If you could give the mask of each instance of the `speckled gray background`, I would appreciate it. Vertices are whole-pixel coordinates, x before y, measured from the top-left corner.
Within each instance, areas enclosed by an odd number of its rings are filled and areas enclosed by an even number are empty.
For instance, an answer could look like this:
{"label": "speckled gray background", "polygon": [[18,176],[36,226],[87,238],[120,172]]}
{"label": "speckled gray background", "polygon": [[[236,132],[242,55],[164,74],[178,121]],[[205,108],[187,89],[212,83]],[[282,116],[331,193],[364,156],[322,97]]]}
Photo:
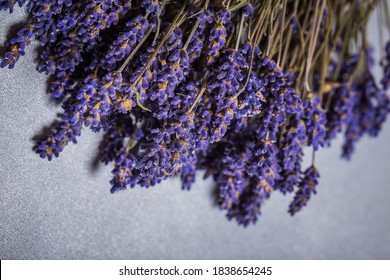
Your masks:
{"label": "speckled gray background", "polygon": [[[0,259],[248,259],[390,259],[390,166],[390,122],[385,126],[379,139],[365,139],[357,146],[358,150],[351,163],[340,160],[339,156],[341,139],[330,149],[324,150],[317,155],[317,165],[322,175],[317,194],[303,212],[292,218],[285,212],[292,197],[274,193],[263,209],[263,215],[257,225],[244,229],[227,220],[224,215],[213,203],[211,194],[213,183],[199,178],[196,185],[190,192],[181,191],[178,180],[170,180],[153,189],[133,189],[113,195],[109,194],[110,166],[100,166],[96,169],[92,169],[93,158],[101,136],[85,130],[77,145],[69,145],[60,158],[49,162],[42,160],[32,152],[33,136],[40,132],[43,126],[49,125],[60,109],[50,101],[45,93],[45,76],[37,73],[33,61],[36,54],[32,47],[13,70],[0,69]],[[7,31],[23,14],[18,10],[11,16],[0,12],[0,43],[4,42]],[[375,25],[371,25],[370,36],[376,41]]]}

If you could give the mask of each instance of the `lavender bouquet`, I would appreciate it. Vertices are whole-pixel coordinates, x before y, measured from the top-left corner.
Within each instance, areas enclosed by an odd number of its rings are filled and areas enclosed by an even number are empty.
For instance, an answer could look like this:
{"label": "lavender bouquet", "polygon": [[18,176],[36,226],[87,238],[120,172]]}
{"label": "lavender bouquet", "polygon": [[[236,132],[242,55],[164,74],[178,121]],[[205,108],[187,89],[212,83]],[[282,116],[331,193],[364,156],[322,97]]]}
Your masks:
{"label": "lavender bouquet", "polygon": [[[34,149],[38,155],[49,160],[58,156],[70,142],[76,143],[84,127],[104,134],[98,158],[105,164],[113,163],[111,193],[137,186],[151,187],[172,176],[180,175],[183,189],[189,190],[194,182],[197,170],[205,170],[205,175],[214,177],[218,193],[217,198],[220,209],[225,211],[228,218],[246,226],[257,221],[263,204],[275,190],[285,193],[296,192],[288,210],[292,216],[303,208],[316,191],[319,173],[315,165],[315,151],[329,145],[338,134],[344,134],[342,157],[350,159],[356,142],[364,135],[377,136],[390,110],[390,103],[386,90],[390,82],[390,42],[386,45],[382,61],[383,73],[381,84],[377,83],[371,71],[374,64],[373,51],[366,39],[368,17],[378,7],[381,22],[390,30],[390,19],[386,0],[318,0],[223,0],[216,1],[202,0],[114,0],[110,1],[98,0],[75,1],[71,0],[0,0],[0,10],[12,12],[16,5],[28,7],[29,17],[24,25],[6,45],[6,52],[0,66],[13,68],[33,39],[40,43],[38,70],[51,78],[50,96],[62,104],[63,114],[54,124],[51,132]],[[302,164],[304,152],[312,153],[312,164],[306,168]]]}

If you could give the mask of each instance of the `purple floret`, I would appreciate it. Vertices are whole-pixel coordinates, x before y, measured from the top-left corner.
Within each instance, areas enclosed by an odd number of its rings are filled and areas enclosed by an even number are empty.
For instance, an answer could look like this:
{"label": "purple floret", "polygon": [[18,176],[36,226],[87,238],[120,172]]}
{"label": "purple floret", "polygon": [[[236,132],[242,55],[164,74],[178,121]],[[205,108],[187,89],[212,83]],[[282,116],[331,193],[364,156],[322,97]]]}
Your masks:
{"label": "purple floret", "polygon": [[294,198],[289,207],[289,213],[294,216],[298,212],[305,206],[306,206],[311,197],[312,194],[316,194],[316,187],[318,183],[318,179],[320,176],[316,167],[312,165],[305,171],[301,180],[298,186],[298,190],[295,194]]}

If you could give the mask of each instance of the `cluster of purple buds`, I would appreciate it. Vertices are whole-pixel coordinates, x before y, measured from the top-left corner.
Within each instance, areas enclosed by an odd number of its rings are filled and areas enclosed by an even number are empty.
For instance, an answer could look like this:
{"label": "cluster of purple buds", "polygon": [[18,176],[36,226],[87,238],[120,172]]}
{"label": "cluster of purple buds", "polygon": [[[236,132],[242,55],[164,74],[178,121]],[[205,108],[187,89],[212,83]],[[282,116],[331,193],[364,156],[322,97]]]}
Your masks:
{"label": "cluster of purple buds", "polygon": [[[5,53],[0,62],[1,68],[14,68],[34,38],[41,46],[37,69],[51,78],[50,97],[62,103],[63,112],[60,119],[53,122],[52,131],[36,144],[35,151],[40,157],[50,160],[59,155],[69,143],[76,143],[84,127],[104,134],[99,151],[99,160],[105,164],[113,163],[111,193],[138,186],[151,187],[173,176],[180,177],[184,191],[192,188],[199,170],[214,178],[219,208],[241,225],[246,226],[257,221],[264,203],[274,190],[296,194],[288,210],[294,216],[316,192],[319,174],[313,162],[309,168],[303,167],[304,151],[308,146],[311,153],[332,142],[339,133],[345,133],[343,156],[349,159],[357,141],[364,135],[377,136],[389,112],[390,103],[385,91],[390,83],[390,42],[386,47],[386,55],[383,60],[384,76],[379,87],[371,73],[373,52],[366,50],[364,55],[345,53],[341,56],[341,47],[337,47],[324,77],[313,71],[312,91],[307,90],[298,79],[303,73],[283,66],[289,58],[283,57],[283,48],[273,50],[268,31],[259,20],[259,5],[244,4],[251,1],[217,1],[199,0],[175,1],[153,0],[91,0],[83,1],[61,0],[30,1],[0,0],[0,12],[6,10],[12,12],[16,4],[20,6],[26,4],[30,16],[19,31],[5,45]],[[299,36],[302,21],[295,12],[282,40],[296,41],[290,38]],[[322,90],[319,85],[324,83],[327,88]]]}
{"label": "cluster of purple buds", "polygon": [[[331,110],[334,112],[333,116],[339,116],[337,121],[332,121],[333,125],[332,127],[334,132],[335,123],[338,122],[339,127],[336,131],[344,132],[345,136],[345,141],[342,150],[342,156],[347,159],[350,159],[355,149],[355,144],[365,135],[376,137],[379,133],[383,124],[386,120],[390,109],[390,104],[389,97],[386,93],[386,87],[389,77],[386,76],[386,65],[384,69],[385,74],[382,79],[382,87],[378,85],[372,73],[372,69],[374,60],[372,48],[366,48],[361,54],[348,57],[342,68],[340,75],[339,81],[341,85],[337,91],[338,95],[333,97],[335,103]],[[346,81],[343,77],[348,76],[346,73],[350,72],[350,76],[359,66],[359,62],[366,68],[365,72],[351,80]],[[328,112],[328,117],[330,120],[330,115]]]}
{"label": "cluster of purple buds", "polygon": [[26,1],[24,0],[0,0],[0,11],[4,10],[8,10],[11,14],[12,13],[15,5],[18,4],[20,8],[21,7],[22,7]]}
{"label": "cluster of purple buds", "polygon": [[298,190],[296,192],[292,202],[289,207],[289,214],[293,215],[302,209],[303,206],[306,206],[312,194],[316,194],[316,187],[318,183],[318,179],[320,176],[315,166],[311,166],[304,172],[303,177],[298,186]]}
{"label": "cluster of purple buds", "polygon": [[383,77],[381,81],[382,85],[384,90],[387,90],[390,84],[390,43],[389,41],[386,45],[385,50],[385,55],[382,62],[383,70]]}

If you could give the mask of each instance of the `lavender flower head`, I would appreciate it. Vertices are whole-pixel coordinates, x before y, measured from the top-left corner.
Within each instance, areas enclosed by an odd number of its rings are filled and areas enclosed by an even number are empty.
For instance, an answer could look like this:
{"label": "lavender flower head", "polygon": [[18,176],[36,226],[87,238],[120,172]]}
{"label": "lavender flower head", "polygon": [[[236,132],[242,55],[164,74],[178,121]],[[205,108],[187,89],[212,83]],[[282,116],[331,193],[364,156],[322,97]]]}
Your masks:
{"label": "lavender flower head", "polygon": [[[75,1],[69,0],[0,0],[1,17],[24,5],[29,17],[5,44],[0,68],[14,68],[34,40],[39,44],[37,70],[47,76],[49,96],[64,109],[49,131],[36,143],[35,151],[40,157],[52,160],[60,155],[70,143],[76,143],[84,130],[88,129],[102,136],[97,159],[104,164],[112,164],[111,193],[139,186],[149,188],[175,176],[180,177],[182,190],[191,190],[200,173],[213,177],[216,205],[232,220],[243,226],[256,223],[273,190],[284,194],[296,192],[288,211],[293,215],[302,209],[316,191],[319,175],[315,162],[304,172],[303,161],[307,150],[315,153],[326,145],[330,146],[340,133],[344,135],[343,157],[350,159],[357,143],[364,135],[375,137],[379,135],[390,109],[389,97],[386,92],[390,77],[390,41],[385,47],[385,55],[382,61],[383,77],[379,86],[372,70],[375,60],[361,24],[366,23],[375,1],[338,1],[333,8],[313,1],[270,1],[266,4],[255,1],[219,1],[197,0],[180,1],[144,0],[135,1],[119,0],[108,1],[100,0]],[[326,23],[333,18],[332,28]],[[353,38],[362,38],[352,44]]]}

